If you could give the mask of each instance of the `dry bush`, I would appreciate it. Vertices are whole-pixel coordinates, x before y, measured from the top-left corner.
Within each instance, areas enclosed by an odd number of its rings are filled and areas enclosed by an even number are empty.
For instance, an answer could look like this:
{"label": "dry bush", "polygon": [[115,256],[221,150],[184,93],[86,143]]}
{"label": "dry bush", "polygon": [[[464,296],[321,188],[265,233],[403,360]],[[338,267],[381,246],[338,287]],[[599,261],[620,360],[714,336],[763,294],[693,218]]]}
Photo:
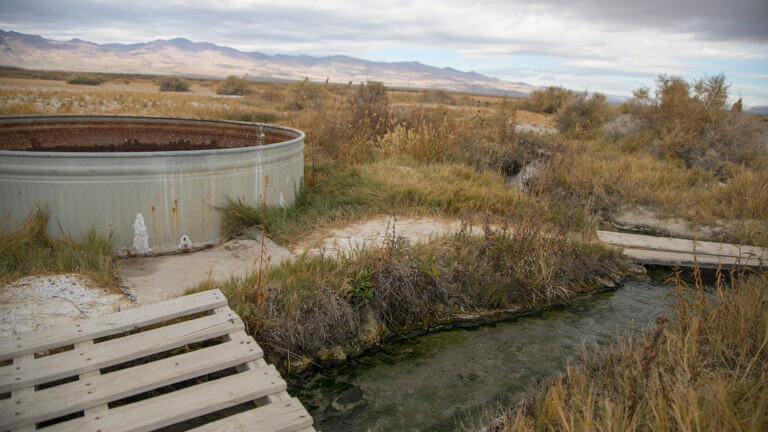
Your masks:
{"label": "dry bush", "polygon": [[91,74],[81,73],[75,73],[69,77],[66,81],[68,84],[91,85],[99,85],[103,83],[103,78]]}
{"label": "dry bush", "polygon": [[618,115],[618,116],[604,124],[601,129],[604,137],[609,140],[614,141],[636,134],[642,129],[643,125],[641,121],[630,114],[625,114]]}
{"label": "dry bush", "polygon": [[641,120],[653,150],[658,156],[683,160],[689,166],[698,166],[710,170],[722,170],[725,163],[732,162],[755,167],[765,163],[768,146],[768,137],[765,126],[752,116],[735,109],[727,110],[728,86],[725,76],[721,75],[709,76],[690,82],[678,76],[661,75],[657,80],[657,86],[653,98],[648,88],[642,88],[635,91],[634,97],[625,107],[629,112]]}
{"label": "dry bush", "polygon": [[382,135],[388,128],[390,124],[389,107],[389,102],[385,86],[381,82],[370,81],[363,83],[351,90],[348,100],[352,116],[352,122],[357,130],[367,131],[370,137]]}
{"label": "dry bush", "polygon": [[433,90],[428,90],[424,91],[421,95],[421,101],[427,103],[434,103],[452,105],[456,105],[456,100],[452,94],[444,90],[437,89]]}
{"label": "dry bush", "polygon": [[321,101],[323,97],[324,89],[322,85],[310,82],[308,78],[306,78],[302,81],[294,83],[290,86],[290,91],[292,99],[290,103],[286,107],[287,110],[317,109],[321,107]]}
{"label": "dry bush", "polygon": [[589,96],[584,92],[572,96],[558,109],[555,119],[558,128],[561,132],[578,134],[588,132],[600,127],[610,115],[610,109],[605,96],[599,93],[594,93]]}
{"label": "dry bush", "polygon": [[443,107],[420,107],[410,107],[399,109],[392,114],[392,121],[394,127],[375,142],[381,156],[386,157],[396,157],[406,155],[412,156],[418,160],[427,162],[440,161],[456,158],[468,140],[471,129],[464,118]]}
{"label": "dry bush", "polygon": [[284,104],[286,100],[286,94],[279,89],[270,87],[262,91],[261,97],[264,101],[276,104]]}
{"label": "dry bush", "polygon": [[220,95],[238,95],[242,96],[251,93],[251,82],[247,78],[247,76],[240,77],[233,75],[229,75],[216,89],[216,93]]}
{"label": "dry bush", "polygon": [[189,90],[189,83],[175,75],[172,75],[160,78],[159,83],[159,91],[185,92]]}
{"label": "dry bush", "polygon": [[528,100],[524,102],[524,109],[535,112],[552,114],[556,113],[559,109],[575,95],[573,91],[557,86],[552,86],[545,88],[532,91]]}

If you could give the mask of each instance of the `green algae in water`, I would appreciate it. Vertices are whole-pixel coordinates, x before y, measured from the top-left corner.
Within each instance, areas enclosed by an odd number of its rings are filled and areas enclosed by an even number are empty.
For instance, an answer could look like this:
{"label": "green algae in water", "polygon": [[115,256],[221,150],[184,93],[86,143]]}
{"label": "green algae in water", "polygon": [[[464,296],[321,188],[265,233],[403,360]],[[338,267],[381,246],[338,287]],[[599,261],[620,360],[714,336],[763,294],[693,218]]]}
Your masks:
{"label": "green algae in water", "polygon": [[521,399],[540,382],[565,369],[567,362],[577,363],[585,346],[610,344],[620,335],[630,332],[637,333],[661,314],[670,315],[673,298],[664,299],[671,288],[660,283],[630,282],[618,290],[602,294],[595,298],[541,313],[491,325],[470,329],[457,329],[423,336],[386,345],[380,352],[360,359],[345,368],[319,374],[295,392],[313,416],[316,428],[325,432],[340,431],[439,431],[451,430],[479,419],[485,410],[494,413],[500,403],[511,404]]}

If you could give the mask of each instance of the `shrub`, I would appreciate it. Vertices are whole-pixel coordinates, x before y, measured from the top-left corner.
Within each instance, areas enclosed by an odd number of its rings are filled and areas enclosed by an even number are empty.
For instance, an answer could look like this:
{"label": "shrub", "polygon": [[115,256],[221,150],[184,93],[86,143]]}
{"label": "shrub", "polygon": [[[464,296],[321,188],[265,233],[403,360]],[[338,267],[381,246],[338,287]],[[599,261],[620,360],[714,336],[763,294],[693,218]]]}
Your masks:
{"label": "shrub", "polygon": [[642,127],[642,122],[635,117],[629,114],[622,114],[603,125],[601,129],[605,138],[614,141],[630,136],[640,131]]}
{"label": "shrub", "polygon": [[546,88],[532,91],[527,104],[524,104],[525,108],[530,111],[552,114],[556,112],[569,100],[575,95],[573,91],[557,86],[551,86]]}
{"label": "shrub", "polygon": [[318,108],[322,97],[324,89],[322,85],[310,82],[308,77],[302,81],[292,84],[290,89],[292,97],[291,103],[287,107],[287,109],[296,110],[302,110],[308,108]]}
{"label": "shrub", "polygon": [[234,75],[230,75],[216,88],[216,93],[220,95],[237,95],[242,96],[251,93],[251,84],[247,77],[248,76],[239,77]]}
{"label": "shrub", "polygon": [[159,80],[159,91],[165,91],[184,92],[189,91],[189,86],[188,82],[174,75],[164,77]]}
{"label": "shrub", "polygon": [[453,95],[448,92],[444,90],[436,89],[438,90],[427,90],[421,94],[421,98],[422,102],[429,103],[437,103],[442,104],[455,105],[456,101]]}
{"label": "shrub", "polygon": [[68,84],[91,85],[99,85],[103,82],[102,78],[89,74],[81,73],[77,73],[70,76],[66,81]]}
{"label": "shrub", "polygon": [[588,97],[585,91],[572,97],[558,110],[555,118],[558,128],[561,132],[578,133],[588,132],[602,125],[610,113],[610,109],[607,103],[605,96],[599,93],[594,93]]}
{"label": "shrub", "polygon": [[725,76],[721,74],[714,76],[706,76],[688,83],[683,77],[662,75],[658,77],[653,98],[648,87],[635,90],[633,98],[624,108],[643,122],[645,132],[651,136],[652,150],[660,157],[681,159],[690,167],[695,166],[717,171],[726,163],[733,162],[756,166],[764,161],[768,147],[765,127],[753,117],[740,111],[737,103],[729,112],[727,104],[728,86]]}
{"label": "shrub", "polygon": [[363,83],[352,91],[349,97],[349,103],[351,108],[353,125],[361,131],[368,131],[373,136],[383,134],[387,129],[389,125],[389,102],[385,87],[382,82],[368,81],[367,83]]}

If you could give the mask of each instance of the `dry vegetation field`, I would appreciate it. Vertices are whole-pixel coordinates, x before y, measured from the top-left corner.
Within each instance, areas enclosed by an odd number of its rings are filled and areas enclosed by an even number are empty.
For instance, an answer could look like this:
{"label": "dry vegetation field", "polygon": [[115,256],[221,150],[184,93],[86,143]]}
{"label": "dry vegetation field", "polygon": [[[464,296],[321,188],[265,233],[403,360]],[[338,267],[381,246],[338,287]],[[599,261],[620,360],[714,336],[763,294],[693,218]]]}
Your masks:
{"label": "dry vegetation field", "polygon": [[[741,112],[740,105],[726,106],[727,84],[721,75],[689,82],[677,77],[660,76],[656,89],[639,89],[632,100],[621,106],[608,104],[604,97],[548,87],[522,99],[431,91],[388,90],[378,83],[355,85],[251,82],[233,77],[225,81],[193,79],[163,83],[159,77],[99,74],[97,84],[69,84],[70,74],[0,70],[0,115],[47,113],[132,114],[271,122],[306,131],[305,186],[296,206],[286,210],[265,208],[253,203],[234,201],[224,211],[228,235],[258,237],[264,231],[280,244],[290,245],[318,228],[338,226],[379,214],[450,216],[487,224],[483,236],[473,237],[464,232],[415,246],[399,241],[395,229],[386,244],[341,259],[305,255],[261,274],[196,288],[221,288],[273,362],[287,368],[333,360],[364,351],[391,334],[449,321],[457,316],[547,306],[591,291],[602,282],[627,272],[628,265],[619,255],[592,242],[596,228],[625,209],[640,207],[660,216],[713,227],[721,239],[768,247],[768,138],[765,118]],[[765,276],[729,287],[719,286],[719,297],[704,305],[698,297],[670,323],[663,323],[639,342],[625,341],[601,362],[593,362],[542,388],[539,398],[504,414],[500,427],[510,430],[652,429],[689,430],[764,426],[768,394],[765,338],[768,321],[764,310]],[[110,262],[88,267],[84,249],[46,241],[35,218],[23,229],[0,237],[0,260],[5,280],[27,273],[87,268],[108,279],[115,271]],[[522,122],[560,130],[554,134],[522,133],[514,127]],[[507,181],[533,162],[539,168],[522,186]],[[715,406],[717,419],[695,417],[689,412]],[[649,368],[659,375],[640,379],[634,375]],[[674,365],[690,360],[681,373]],[[490,229],[492,223],[509,229]]]}

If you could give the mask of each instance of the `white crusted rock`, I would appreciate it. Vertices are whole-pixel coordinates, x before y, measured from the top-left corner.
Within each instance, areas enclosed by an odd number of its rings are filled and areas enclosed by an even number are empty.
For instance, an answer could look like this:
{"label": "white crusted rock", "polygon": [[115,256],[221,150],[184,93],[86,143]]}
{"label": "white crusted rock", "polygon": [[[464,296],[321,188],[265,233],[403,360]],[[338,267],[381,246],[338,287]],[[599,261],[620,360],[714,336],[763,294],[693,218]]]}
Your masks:
{"label": "white crusted rock", "polygon": [[148,244],[148,232],[141,213],[137,213],[133,226],[134,230],[133,253],[137,255],[147,255],[152,254]]}

